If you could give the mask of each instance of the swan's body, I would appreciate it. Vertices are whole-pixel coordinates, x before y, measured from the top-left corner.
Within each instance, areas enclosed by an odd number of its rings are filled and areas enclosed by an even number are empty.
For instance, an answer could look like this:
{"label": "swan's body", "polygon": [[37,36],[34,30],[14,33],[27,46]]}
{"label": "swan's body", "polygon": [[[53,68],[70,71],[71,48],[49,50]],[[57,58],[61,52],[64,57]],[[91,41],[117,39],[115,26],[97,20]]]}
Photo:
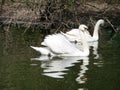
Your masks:
{"label": "swan's body", "polygon": [[[100,29],[100,25],[104,24],[104,20],[100,19],[100,21],[99,19],[95,25],[93,35],[92,37],[89,32],[86,30],[85,29],[85,33],[84,33],[87,41],[90,42],[97,41],[99,38],[98,30]],[[81,40],[79,32],[80,29],[81,31],[81,27],[79,25],[79,29],[73,29],[70,31],[65,33],[61,32],[64,36],[68,38],[68,40],[72,41],[76,41],[80,42]]]}
{"label": "swan's body", "polygon": [[83,50],[79,50],[79,49],[75,47],[76,46],[72,44],[64,35],[60,34],[55,34],[46,36],[46,37],[43,42],[45,43],[46,47],[35,47],[31,46],[32,48],[44,55],[61,56],[88,56],[89,54],[89,48],[87,42],[85,38],[84,33],[83,31],[79,31],[81,37],[81,41],[83,45]]}

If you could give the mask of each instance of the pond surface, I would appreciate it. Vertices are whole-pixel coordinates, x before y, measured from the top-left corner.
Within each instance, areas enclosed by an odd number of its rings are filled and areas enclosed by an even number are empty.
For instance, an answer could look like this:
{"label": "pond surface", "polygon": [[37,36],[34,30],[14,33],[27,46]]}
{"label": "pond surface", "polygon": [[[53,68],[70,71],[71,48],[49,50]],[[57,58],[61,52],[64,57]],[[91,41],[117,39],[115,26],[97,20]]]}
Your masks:
{"label": "pond surface", "polygon": [[100,35],[100,39],[99,42],[93,43],[92,44],[93,47],[90,48],[90,53],[89,57],[51,57],[49,58],[45,56],[40,56],[40,54],[29,47],[32,45],[35,46],[40,46],[40,42],[42,41],[42,35],[37,31],[28,31],[24,34],[24,30],[17,30],[13,29],[7,30],[7,28],[3,28],[5,29],[0,29],[0,90],[119,90],[120,88],[120,39],[119,34],[115,36],[111,39],[110,32],[106,30],[102,30]]}

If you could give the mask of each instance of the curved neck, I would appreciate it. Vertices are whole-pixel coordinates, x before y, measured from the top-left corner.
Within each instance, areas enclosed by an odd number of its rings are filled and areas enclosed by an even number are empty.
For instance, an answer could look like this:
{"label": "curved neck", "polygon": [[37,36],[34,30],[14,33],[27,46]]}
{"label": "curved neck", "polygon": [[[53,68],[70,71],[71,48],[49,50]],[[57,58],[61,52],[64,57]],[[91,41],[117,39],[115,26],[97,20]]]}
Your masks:
{"label": "curved neck", "polygon": [[99,21],[95,24],[93,35],[93,38],[96,40],[100,39],[99,38],[98,29],[99,31],[100,25],[100,24],[103,22]]}
{"label": "curved neck", "polygon": [[95,25],[93,34],[93,38],[96,40],[100,39],[99,38],[98,30],[99,30],[101,24],[104,24],[104,20],[101,19],[100,21],[99,19]]}
{"label": "curved neck", "polygon": [[80,29],[80,33],[81,41],[83,45],[83,55],[88,56],[89,54],[89,47],[85,36],[84,31],[83,33]]}

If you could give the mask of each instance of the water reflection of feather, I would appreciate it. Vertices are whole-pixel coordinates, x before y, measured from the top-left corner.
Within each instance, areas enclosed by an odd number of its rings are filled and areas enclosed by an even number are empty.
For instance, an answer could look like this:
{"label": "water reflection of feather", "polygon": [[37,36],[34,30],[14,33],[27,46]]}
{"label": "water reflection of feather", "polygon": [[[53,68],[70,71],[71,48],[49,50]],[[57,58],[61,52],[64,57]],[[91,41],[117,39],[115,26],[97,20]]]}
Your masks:
{"label": "water reflection of feather", "polygon": [[94,65],[98,65],[96,66],[101,67],[103,66],[103,61],[101,61],[102,56],[100,56],[102,55],[98,53],[98,41],[94,42],[93,42],[91,46],[93,47],[93,52],[94,58],[95,62],[94,60]]}
{"label": "water reflection of feather", "polygon": [[[33,58],[30,60],[40,60],[41,62],[41,68],[43,68],[43,75],[55,78],[64,78],[64,75],[68,73],[66,71],[70,70],[69,69],[69,67],[75,66],[75,63],[77,63],[81,62],[82,59],[83,61],[87,59],[85,58],[87,58],[88,61],[88,57],[62,57],[59,58],[55,57],[57,58],[54,57],[50,60],[45,57],[47,56],[42,56],[42,59],[41,57],[37,58]],[[45,58],[45,62],[44,60]]]}
{"label": "water reflection of feather", "polygon": [[88,69],[87,67],[89,64],[89,57],[88,59],[87,57],[83,59],[83,63],[80,67],[81,70],[80,71],[78,74],[78,78],[77,76],[76,81],[80,84],[85,83],[87,80],[87,76],[86,78],[85,74]]}
{"label": "water reflection of feather", "polygon": [[95,55],[94,59],[98,59],[99,58],[98,49],[98,41],[94,42],[93,42],[91,46],[93,47],[93,54]]}

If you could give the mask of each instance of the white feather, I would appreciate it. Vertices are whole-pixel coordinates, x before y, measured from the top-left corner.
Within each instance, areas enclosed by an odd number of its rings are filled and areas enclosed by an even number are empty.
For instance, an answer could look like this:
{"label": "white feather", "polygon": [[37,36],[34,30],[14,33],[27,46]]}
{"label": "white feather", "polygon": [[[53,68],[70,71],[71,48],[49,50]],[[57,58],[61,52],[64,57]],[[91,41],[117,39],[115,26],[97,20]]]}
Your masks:
{"label": "white feather", "polygon": [[[89,42],[97,41],[99,39],[98,31],[100,29],[100,25],[103,25],[104,24],[104,20],[103,19],[98,20],[97,23],[96,23],[94,28],[93,36],[92,35],[90,35],[90,33],[86,30],[87,29],[87,26],[84,25],[82,24],[81,24],[78,29],[73,29],[65,33],[61,32],[61,34],[62,34],[67,37],[66,38],[68,38],[68,40],[70,40],[70,41],[78,41],[78,42],[81,42],[81,37],[80,36],[79,30],[85,30],[84,32],[85,32],[84,34],[85,34],[86,39]],[[85,28],[86,28],[86,29]]]}
{"label": "white feather", "polygon": [[47,47],[48,47],[55,53],[62,54],[60,53],[65,54],[71,53],[75,51],[78,51],[77,47],[76,49],[75,46],[68,41],[63,35],[59,34],[52,34],[54,35],[50,35],[45,38],[44,42],[46,43]]}
{"label": "white feather", "polygon": [[66,37],[61,34],[55,34],[46,36],[43,42],[45,43],[47,47],[38,47],[36,48],[32,46],[32,48],[41,53],[42,54],[46,55],[50,54],[50,55],[65,56],[88,56],[89,54],[89,48],[87,44],[87,40],[86,42],[84,35],[82,31],[80,31],[81,37],[82,39],[83,49],[82,51],[77,48],[76,47],[76,46],[71,43]]}
{"label": "white feather", "polygon": [[30,46],[30,47],[44,55],[50,55],[48,54],[55,55],[51,52],[50,52],[49,48],[45,47],[38,47]]}

